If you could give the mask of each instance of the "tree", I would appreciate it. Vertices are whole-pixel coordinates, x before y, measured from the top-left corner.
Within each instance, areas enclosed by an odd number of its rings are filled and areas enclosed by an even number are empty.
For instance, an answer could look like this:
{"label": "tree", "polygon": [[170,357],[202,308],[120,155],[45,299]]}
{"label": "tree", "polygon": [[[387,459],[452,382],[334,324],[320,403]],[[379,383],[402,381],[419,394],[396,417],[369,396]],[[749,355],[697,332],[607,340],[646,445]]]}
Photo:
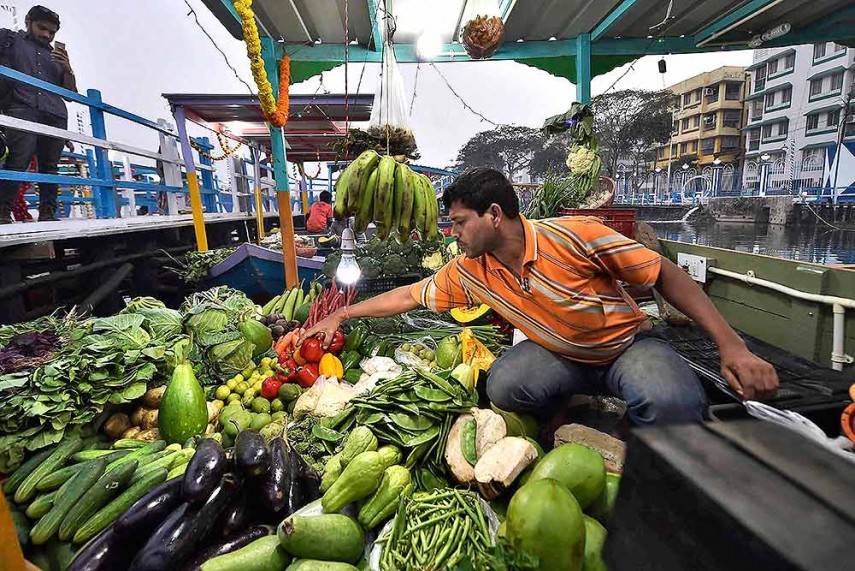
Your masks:
{"label": "tree", "polygon": [[[600,152],[603,162],[605,173],[613,177],[617,174],[619,162],[627,163],[631,173],[641,172],[649,162],[655,159],[655,145],[667,142],[671,136],[672,118],[669,107],[673,94],[667,90],[653,91],[628,89],[600,95],[594,98],[592,102],[595,123],[594,127],[600,143]],[[641,180],[635,182],[636,189],[640,186]]]}
{"label": "tree", "polygon": [[487,166],[504,172],[512,180],[515,174],[526,171],[530,166],[535,153],[541,149],[544,143],[544,137],[539,130],[527,127],[511,125],[505,125],[492,130],[478,133],[469,140],[458,152],[456,168],[463,170],[479,166]]}
{"label": "tree", "polygon": [[569,136],[562,134],[548,137],[542,147],[535,152],[529,169],[532,177],[544,177],[548,172],[568,174],[568,169],[566,162],[568,153],[569,141]]}

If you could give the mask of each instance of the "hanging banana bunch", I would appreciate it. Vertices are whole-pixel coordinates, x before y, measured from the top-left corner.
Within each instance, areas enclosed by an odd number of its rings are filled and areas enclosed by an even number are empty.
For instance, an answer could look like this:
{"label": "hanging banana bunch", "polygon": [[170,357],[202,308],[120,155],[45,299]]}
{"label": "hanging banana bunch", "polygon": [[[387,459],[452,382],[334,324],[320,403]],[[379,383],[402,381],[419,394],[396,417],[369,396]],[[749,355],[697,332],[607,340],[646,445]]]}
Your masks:
{"label": "hanging banana bunch", "polygon": [[342,172],[335,184],[335,196],[334,213],[336,220],[342,220],[351,215],[355,216],[354,231],[358,233],[364,232],[372,221],[376,224],[378,238],[384,240],[395,234],[401,243],[408,241],[413,230],[417,230],[423,239],[434,240],[439,236],[438,221],[438,205],[433,185],[428,177],[414,171],[404,164],[387,155],[381,156],[373,150],[366,150]]}

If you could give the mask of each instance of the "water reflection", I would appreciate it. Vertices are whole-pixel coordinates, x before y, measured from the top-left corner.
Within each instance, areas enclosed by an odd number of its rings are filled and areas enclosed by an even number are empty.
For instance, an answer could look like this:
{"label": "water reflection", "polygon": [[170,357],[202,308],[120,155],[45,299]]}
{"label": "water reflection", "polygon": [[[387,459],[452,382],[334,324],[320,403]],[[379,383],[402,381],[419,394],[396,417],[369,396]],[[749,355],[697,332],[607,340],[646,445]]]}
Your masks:
{"label": "water reflection", "polygon": [[787,259],[825,264],[855,264],[855,230],[836,230],[823,226],[785,226],[768,224],[716,222],[712,224],[694,225],[684,223],[668,224],[651,223],[660,238],[701,245],[711,246]]}

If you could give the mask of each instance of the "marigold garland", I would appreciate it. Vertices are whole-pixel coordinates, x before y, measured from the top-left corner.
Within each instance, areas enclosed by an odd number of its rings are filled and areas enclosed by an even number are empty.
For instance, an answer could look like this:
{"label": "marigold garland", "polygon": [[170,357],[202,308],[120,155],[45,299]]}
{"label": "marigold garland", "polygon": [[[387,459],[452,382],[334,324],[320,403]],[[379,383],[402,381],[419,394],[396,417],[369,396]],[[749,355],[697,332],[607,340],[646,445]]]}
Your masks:
{"label": "marigold garland", "polygon": [[258,95],[262,111],[269,123],[276,127],[283,127],[288,120],[289,100],[290,68],[290,59],[286,54],[280,62],[280,68],[279,97],[278,102],[274,99],[272,86],[268,78],[261,53],[261,43],[253,12],[251,8],[252,0],[236,0],[234,6],[242,22],[242,30],[253,77],[258,89]]}
{"label": "marigold garland", "polygon": [[217,131],[216,134],[219,144],[223,152],[221,155],[217,156],[213,155],[205,150],[202,146],[198,145],[194,140],[190,140],[191,147],[197,151],[200,156],[212,161],[217,161],[222,160],[232,155],[240,149],[242,143],[238,141],[234,147],[230,147],[226,139],[221,132]]}

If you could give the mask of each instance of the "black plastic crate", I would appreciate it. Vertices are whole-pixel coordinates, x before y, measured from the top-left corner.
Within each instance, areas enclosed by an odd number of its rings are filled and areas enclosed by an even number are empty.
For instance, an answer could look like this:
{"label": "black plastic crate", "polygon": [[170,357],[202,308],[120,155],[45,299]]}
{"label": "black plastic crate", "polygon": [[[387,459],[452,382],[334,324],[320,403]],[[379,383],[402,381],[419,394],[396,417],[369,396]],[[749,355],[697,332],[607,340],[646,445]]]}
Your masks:
{"label": "black plastic crate", "polygon": [[[397,276],[373,278],[362,278],[356,283],[357,297],[362,298],[372,296],[392,290],[398,287],[415,283],[421,280],[423,276],[414,273]],[[326,280],[323,286],[328,287],[331,285],[331,280]]]}

